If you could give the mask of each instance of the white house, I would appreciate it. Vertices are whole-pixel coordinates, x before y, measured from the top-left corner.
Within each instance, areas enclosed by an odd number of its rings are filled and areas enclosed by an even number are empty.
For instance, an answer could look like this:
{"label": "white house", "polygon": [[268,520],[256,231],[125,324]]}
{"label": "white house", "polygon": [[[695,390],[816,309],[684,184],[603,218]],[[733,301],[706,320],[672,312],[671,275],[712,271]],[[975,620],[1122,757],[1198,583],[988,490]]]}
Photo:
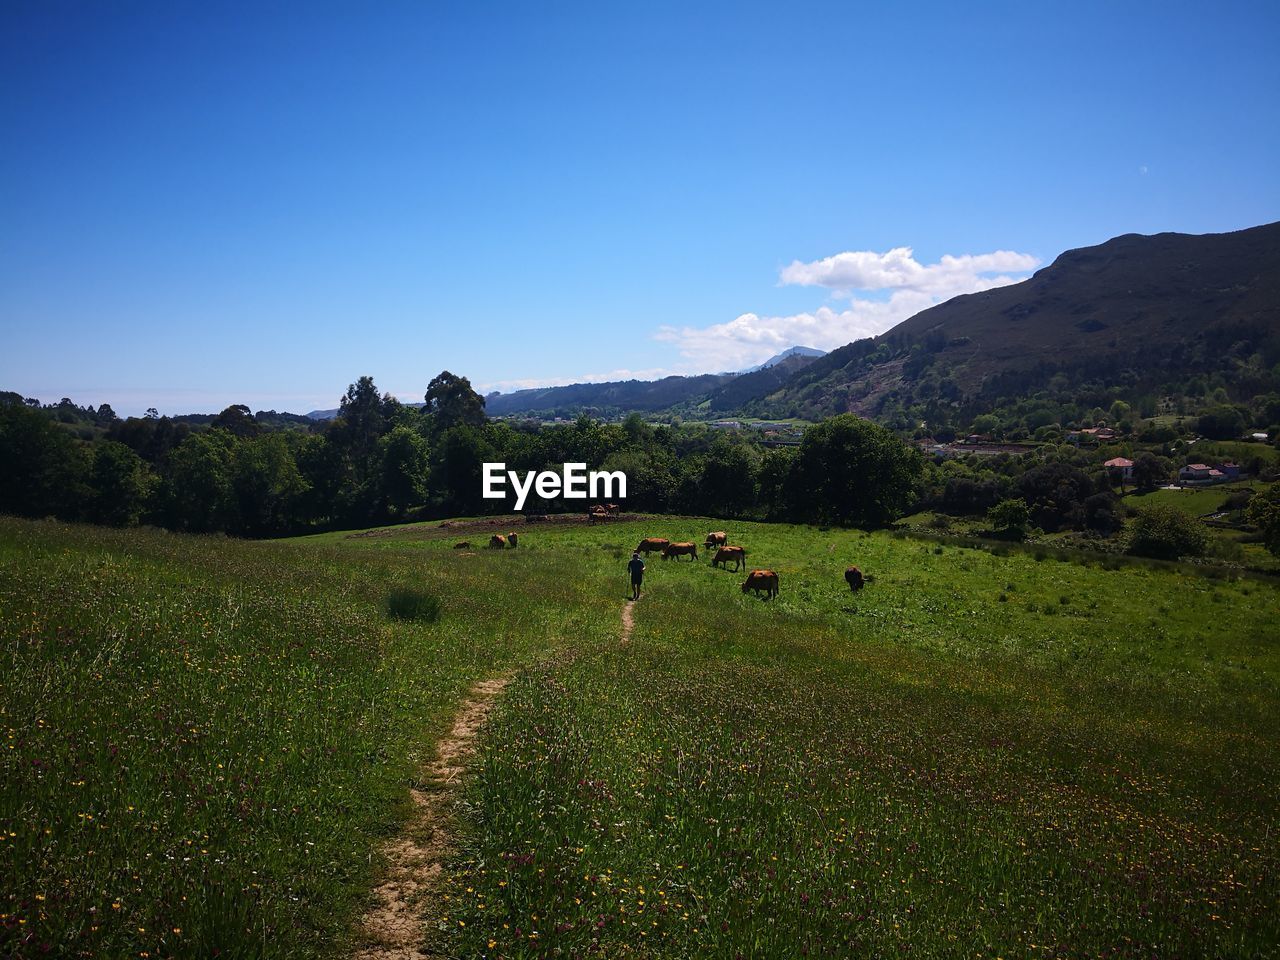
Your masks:
{"label": "white house", "polygon": [[1122,457],[1116,457],[1105,462],[1104,465],[1110,472],[1119,474],[1120,478],[1125,481],[1132,480],[1134,463],[1132,460]]}

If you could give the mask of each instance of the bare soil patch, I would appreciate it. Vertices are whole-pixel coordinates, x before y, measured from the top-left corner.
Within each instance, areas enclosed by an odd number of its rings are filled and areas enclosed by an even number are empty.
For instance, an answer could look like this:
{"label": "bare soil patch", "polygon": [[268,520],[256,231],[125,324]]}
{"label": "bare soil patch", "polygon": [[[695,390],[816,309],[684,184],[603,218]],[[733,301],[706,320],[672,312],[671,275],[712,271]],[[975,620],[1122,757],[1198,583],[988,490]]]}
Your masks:
{"label": "bare soil patch", "polygon": [[349,534],[345,539],[357,539],[394,537],[398,539],[438,539],[456,537],[461,534],[474,531],[490,533],[514,530],[524,535],[525,527],[567,527],[597,524],[602,526],[645,519],[647,514],[627,513],[611,516],[603,520],[593,521],[586,513],[566,513],[562,514],[536,515],[517,514],[482,518],[450,520],[440,522],[390,526]]}
{"label": "bare soil patch", "polygon": [[471,689],[447,735],[438,742],[435,759],[423,768],[419,781],[410,789],[414,809],[401,835],[388,842],[383,851],[389,863],[388,875],[375,890],[376,902],[363,919],[362,930],[367,944],[356,952],[356,960],[418,960],[432,955],[426,947],[423,916],[425,901],[438,891],[444,862],[454,851],[448,812],[474,748],[474,741],[494,702],[508,681],[503,677],[477,682]]}
{"label": "bare soil patch", "polygon": [[634,601],[628,600],[623,607],[621,616],[622,626],[621,643],[625,644],[629,642],[634,626],[634,618],[633,609]]}

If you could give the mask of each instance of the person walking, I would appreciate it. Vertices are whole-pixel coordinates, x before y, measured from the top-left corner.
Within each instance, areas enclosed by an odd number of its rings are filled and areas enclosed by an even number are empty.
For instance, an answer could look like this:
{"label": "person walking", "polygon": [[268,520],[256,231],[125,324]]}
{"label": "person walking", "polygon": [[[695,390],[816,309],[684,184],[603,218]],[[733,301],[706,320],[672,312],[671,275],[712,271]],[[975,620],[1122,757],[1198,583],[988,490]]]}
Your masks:
{"label": "person walking", "polygon": [[639,551],[633,552],[631,559],[628,564],[628,568],[630,575],[632,591],[632,595],[631,599],[634,601],[639,599],[642,582],[645,568],[645,562],[640,556]]}

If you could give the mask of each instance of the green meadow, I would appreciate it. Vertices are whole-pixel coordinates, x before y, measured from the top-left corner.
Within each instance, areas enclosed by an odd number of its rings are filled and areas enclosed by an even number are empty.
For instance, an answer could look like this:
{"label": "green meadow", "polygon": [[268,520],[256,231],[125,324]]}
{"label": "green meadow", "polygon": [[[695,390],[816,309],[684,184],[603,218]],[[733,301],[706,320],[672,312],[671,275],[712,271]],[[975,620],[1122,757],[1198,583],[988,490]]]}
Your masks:
{"label": "green meadow", "polygon": [[[457,813],[460,854],[424,918],[435,950],[462,957],[1266,957],[1278,954],[1277,789],[1280,784],[1280,587],[1106,558],[1106,565],[837,530],[666,517],[635,523],[521,526],[518,550],[453,550],[458,539],[482,546],[489,530],[424,525],[261,543],[0,520],[0,716],[7,740],[0,762],[1,953],[22,956],[342,956],[359,944],[358,920],[380,871],[379,843],[404,821],[409,783],[472,681],[501,674],[512,678],[487,725]],[[642,535],[701,540],[709,529],[726,529],[754,565],[779,572],[782,594],[772,602],[740,592],[743,575],[653,555],[629,640],[621,641],[627,557]],[[842,580],[851,562],[875,578],[857,595]]]}

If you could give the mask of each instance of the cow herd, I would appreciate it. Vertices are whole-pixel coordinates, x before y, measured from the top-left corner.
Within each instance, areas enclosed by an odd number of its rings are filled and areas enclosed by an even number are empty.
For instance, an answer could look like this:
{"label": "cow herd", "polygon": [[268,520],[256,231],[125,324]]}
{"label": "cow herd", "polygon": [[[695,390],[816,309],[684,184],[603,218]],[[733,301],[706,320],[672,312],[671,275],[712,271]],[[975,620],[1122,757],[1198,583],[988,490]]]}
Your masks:
{"label": "cow herd", "polygon": [[[743,546],[729,544],[725,531],[714,531],[707,534],[704,541],[705,552],[715,551],[712,557],[712,566],[727,569],[732,562],[736,573],[746,568],[746,550]],[[635,550],[648,556],[656,551],[666,560],[688,556],[692,562],[698,559],[698,548],[695,542],[674,542],[666,538],[645,537]],[[752,569],[741,586],[742,592],[764,593],[767,599],[779,596],[779,576],[774,570]],[[849,566],[843,574],[851,591],[859,591],[871,579],[856,566]],[[515,549],[518,545],[518,533],[512,532],[506,535],[493,534],[487,546],[492,549]],[[454,549],[470,549],[471,544],[466,540],[455,544]]]}
{"label": "cow herd", "polygon": [[608,503],[606,504],[596,504],[590,507],[588,514],[588,521],[592,524],[620,516],[620,505],[616,503]]}
{"label": "cow herd", "polygon": [[[712,567],[723,566],[727,571],[730,563],[734,563],[734,573],[745,569],[745,547],[728,544],[727,534],[723,531],[708,532],[704,541],[704,547],[707,552],[715,550],[712,559]],[[673,542],[666,538],[646,537],[637,545],[636,552],[647,555],[658,551],[664,560],[688,556],[693,560],[697,560],[697,545],[693,542]],[[763,592],[768,599],[779,595],[779,576],[774,570],[754,569],[748,575],[741,587],[743,593],[752,592],[758,595]],[[849,566],[843,575],[851,591],[861,590],[868,579],[857,566]]]}

